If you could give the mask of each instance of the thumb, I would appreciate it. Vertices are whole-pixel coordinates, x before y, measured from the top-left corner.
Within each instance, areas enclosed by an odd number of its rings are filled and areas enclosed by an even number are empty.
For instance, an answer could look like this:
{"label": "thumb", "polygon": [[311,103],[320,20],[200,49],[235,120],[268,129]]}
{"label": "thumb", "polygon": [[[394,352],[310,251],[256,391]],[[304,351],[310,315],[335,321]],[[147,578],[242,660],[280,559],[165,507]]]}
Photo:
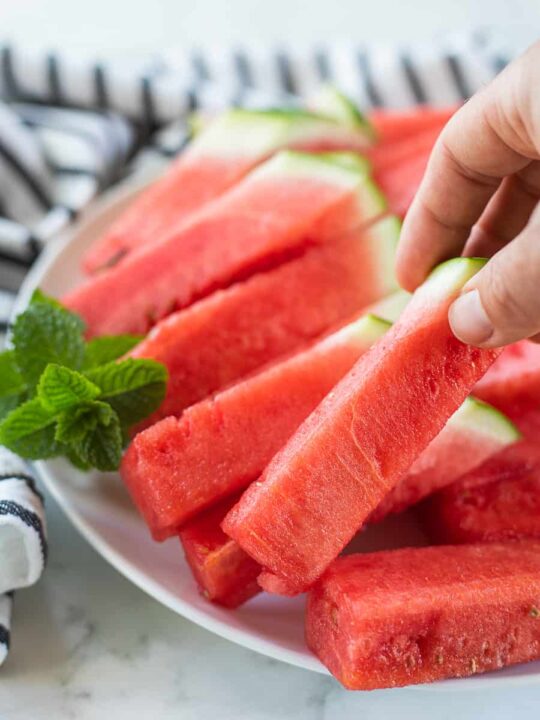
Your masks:
{"label": "thumb", "polygon": [[532,337],[540,332],[540,215],[536,212],[523,232],[496,254],[476,276],[466,285],[462,294],[451,306],[449,314],[450,325],[455,335],[465,343],[486,348],[502,346],[522,339]]}

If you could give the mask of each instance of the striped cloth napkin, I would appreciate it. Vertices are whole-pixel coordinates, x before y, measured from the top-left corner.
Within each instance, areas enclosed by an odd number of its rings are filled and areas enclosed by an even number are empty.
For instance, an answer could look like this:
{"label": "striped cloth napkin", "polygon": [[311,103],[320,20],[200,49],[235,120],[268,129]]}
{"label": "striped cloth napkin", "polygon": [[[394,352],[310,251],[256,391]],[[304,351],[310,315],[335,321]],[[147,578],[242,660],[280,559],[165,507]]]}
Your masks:
{"label": "striped cloth napkin", "polygon": [[[42,249],[58,235],[101,191],[129,175],[165,165],[171,157],[180,152],[187,139],[187,116],[194,110],[213,112],[231,105],[257,107],[298,104],[322,82],[333,82],[363,107],[406,107],[424,103],[441,106],[464,100],[486,83],[504,66],[512,53],[490,38],[476,36],[412,50],[381,47],[332,46],[290,51],[241,47],[178,52],[134,62],[106,62],[54,53],[39,54],[0,43],[0,337],[7,330],[13,299],[23,277]],[[5,658],[9,647],[12,592],[38,580],[48,555],[42,499],[24,462],[0,447],[0,665]]]}

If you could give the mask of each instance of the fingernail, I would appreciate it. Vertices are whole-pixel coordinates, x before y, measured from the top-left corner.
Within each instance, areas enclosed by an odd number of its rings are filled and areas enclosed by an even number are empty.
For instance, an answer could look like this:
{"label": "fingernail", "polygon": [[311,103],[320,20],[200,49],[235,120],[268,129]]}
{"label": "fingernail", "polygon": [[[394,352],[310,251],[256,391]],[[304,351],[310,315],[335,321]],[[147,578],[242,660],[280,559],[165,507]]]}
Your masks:
{"label": "fingernail", "polygon": [[480,345],[488,341],[494,333],[494,328],[483,307],[480,296],[479,291],[475,289],[468,292],[458,298],[452,305],[449,312],[449,320],[452,331],[459,339],[468,344],[475,345]]}

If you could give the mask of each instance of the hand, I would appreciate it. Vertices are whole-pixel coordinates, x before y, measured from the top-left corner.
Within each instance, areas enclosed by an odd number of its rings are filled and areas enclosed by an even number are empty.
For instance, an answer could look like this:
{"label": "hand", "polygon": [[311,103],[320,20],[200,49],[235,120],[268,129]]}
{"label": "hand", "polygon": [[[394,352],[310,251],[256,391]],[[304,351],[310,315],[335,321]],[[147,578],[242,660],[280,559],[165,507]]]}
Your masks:
{"label": "hand", "polygon": [[406,289],[413,290],[423,281],[434,265],[453,256],[459,255],[491,257],[490,261],[465,287],[462,295],[451,306],[449,317],[454,334],[465,342],[482,347],[496,347],[529,337],[540,342],[540,138],[540,43],[539,41],[461,108],[445,127],[432,153],[425,176],[405,221],[397,257],[397,276]]}

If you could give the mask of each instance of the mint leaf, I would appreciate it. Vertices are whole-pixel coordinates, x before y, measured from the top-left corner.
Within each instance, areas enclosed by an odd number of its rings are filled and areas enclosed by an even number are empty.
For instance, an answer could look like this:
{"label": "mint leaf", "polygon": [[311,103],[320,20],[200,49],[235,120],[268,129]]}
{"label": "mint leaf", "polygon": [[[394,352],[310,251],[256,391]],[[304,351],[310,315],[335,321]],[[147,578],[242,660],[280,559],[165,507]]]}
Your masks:
{"label": "mint leaf", "polygon": [[115,360],[126,354],[142,340],[144,336],[125,334],[127,335],[109,336],[101,336],[90,341],[86,344],[85,353],[83,364],[83,369],[89,369],[94,368]]}
{"label": "mint leaf", "polygon": [[31,389],[35,388],[41,375],[50,362],[80,370],[84,355],[84,342],[81,330],[81,324],[74,314],[40,301],[29,306],[25,312],[18,316],[14,324],[12,337],[16,363],[24,379]]}
{"label": "mint leaf", "polygon": [[40,459],[53,457],[59,454],[61,449],[55,438],[55,415],[43,407],[39,399],[35,398],[26,402],[11,412],[0,424],[0,443],[19,455],[29,459]]}
{"label": "mint leaf", "polygon": [[100,399],[107,402],[117,413],[123,427],[135,424],[149,415],[159,407],[165,395],[167,378],[167,370],[163,365],[155,361],[147,359],[130,359],[109,363],[86,373],[87,378],[101,389]]}
{"label": "mint leaf", "polygon": [[88,431],[80,440],[70,443],[71,448],[80,462],[96,468],[102,471],[109,471],[116,470],[119,466],[122,453],[122,434],[119,420],[117,415],[113,412],[107,424],[99,422],[94,429]]}
{"label": "mint leaf", "polygon": [[36,288],[32,294],[29,305],[40,303],[42,303],[58,309],[64,309],[61,303],[55,298],[51,296],[46,295],[40,288]]}
{"label": "mint leaf", "polygon": [[85,401],[95,400],[100,394],[100,389],[80,373],[51,362],[42,373],[37,388],[37,394],[43,406],[48,410],[54,413],[60,412]]}
{"label": "mint leaf", "polygon": [[9,413],[25,401],[26,397],[26,393],[20,393],[22,394],[8,395],[0,398],[0,421],[6,417]]}
{"label": "mint leaf", "polygon": [[92,469],[92,465],[85,461],[77,454],[73,448],[67,447],[65,451],[65,455],[72,465],[78,469],[83,471],[87,471]]}
{"label": "mint leaf", "polygon": [[57,441],[69,444],[81,441],[85,435],[92,431],[100,424],[106,426],[113,420],[114,412],[110,406],[105,403],[97,401],[92,401],[70,408],[62,413],[58,419],[55,436]]}
{"label": "mint leaf", "polygon": [[32,305],[40,303],[52,308],[61,310],[72,317],[78,324],[81,330],[81,334],[86,329],[86,325],[82,318],[77,314],[70,311],[55,298],[47,295],[38,288],[32,294],[29,305]]}
{"label": "mint leaf", "polygon": [[0,353],[0,396],[4,396],[8,395],[17,394],[24,391],[26,387],[24,380],[17,366],[15,359],[15,354],[13,350],[8,350]]}
{"label": "mint leaf", "polygon": [[26,391],[26,385],[22,376],[15,362],[15,355],[13,349],[0,353],[0,419],[6,416],[9,412],[20,404],[24,399]]}
{"label": "mint leaf", "polygon": [[66,309],[56,300],[38,290],[33,295],[29,306],[14,322],[12,337],[14,349],[0,354],[0,443],[27,459],[42,459],[63,455],[79,469],[115,470],[119,466],[123,447],[127,444],[130,426],[144,418],[158,407],[166,393],[167,369],[153,360],[128,358],[120,361],[142,338],[134,335],[108,336],[97,338],[86,343],[83,336],[85,325],[80,317]]}

